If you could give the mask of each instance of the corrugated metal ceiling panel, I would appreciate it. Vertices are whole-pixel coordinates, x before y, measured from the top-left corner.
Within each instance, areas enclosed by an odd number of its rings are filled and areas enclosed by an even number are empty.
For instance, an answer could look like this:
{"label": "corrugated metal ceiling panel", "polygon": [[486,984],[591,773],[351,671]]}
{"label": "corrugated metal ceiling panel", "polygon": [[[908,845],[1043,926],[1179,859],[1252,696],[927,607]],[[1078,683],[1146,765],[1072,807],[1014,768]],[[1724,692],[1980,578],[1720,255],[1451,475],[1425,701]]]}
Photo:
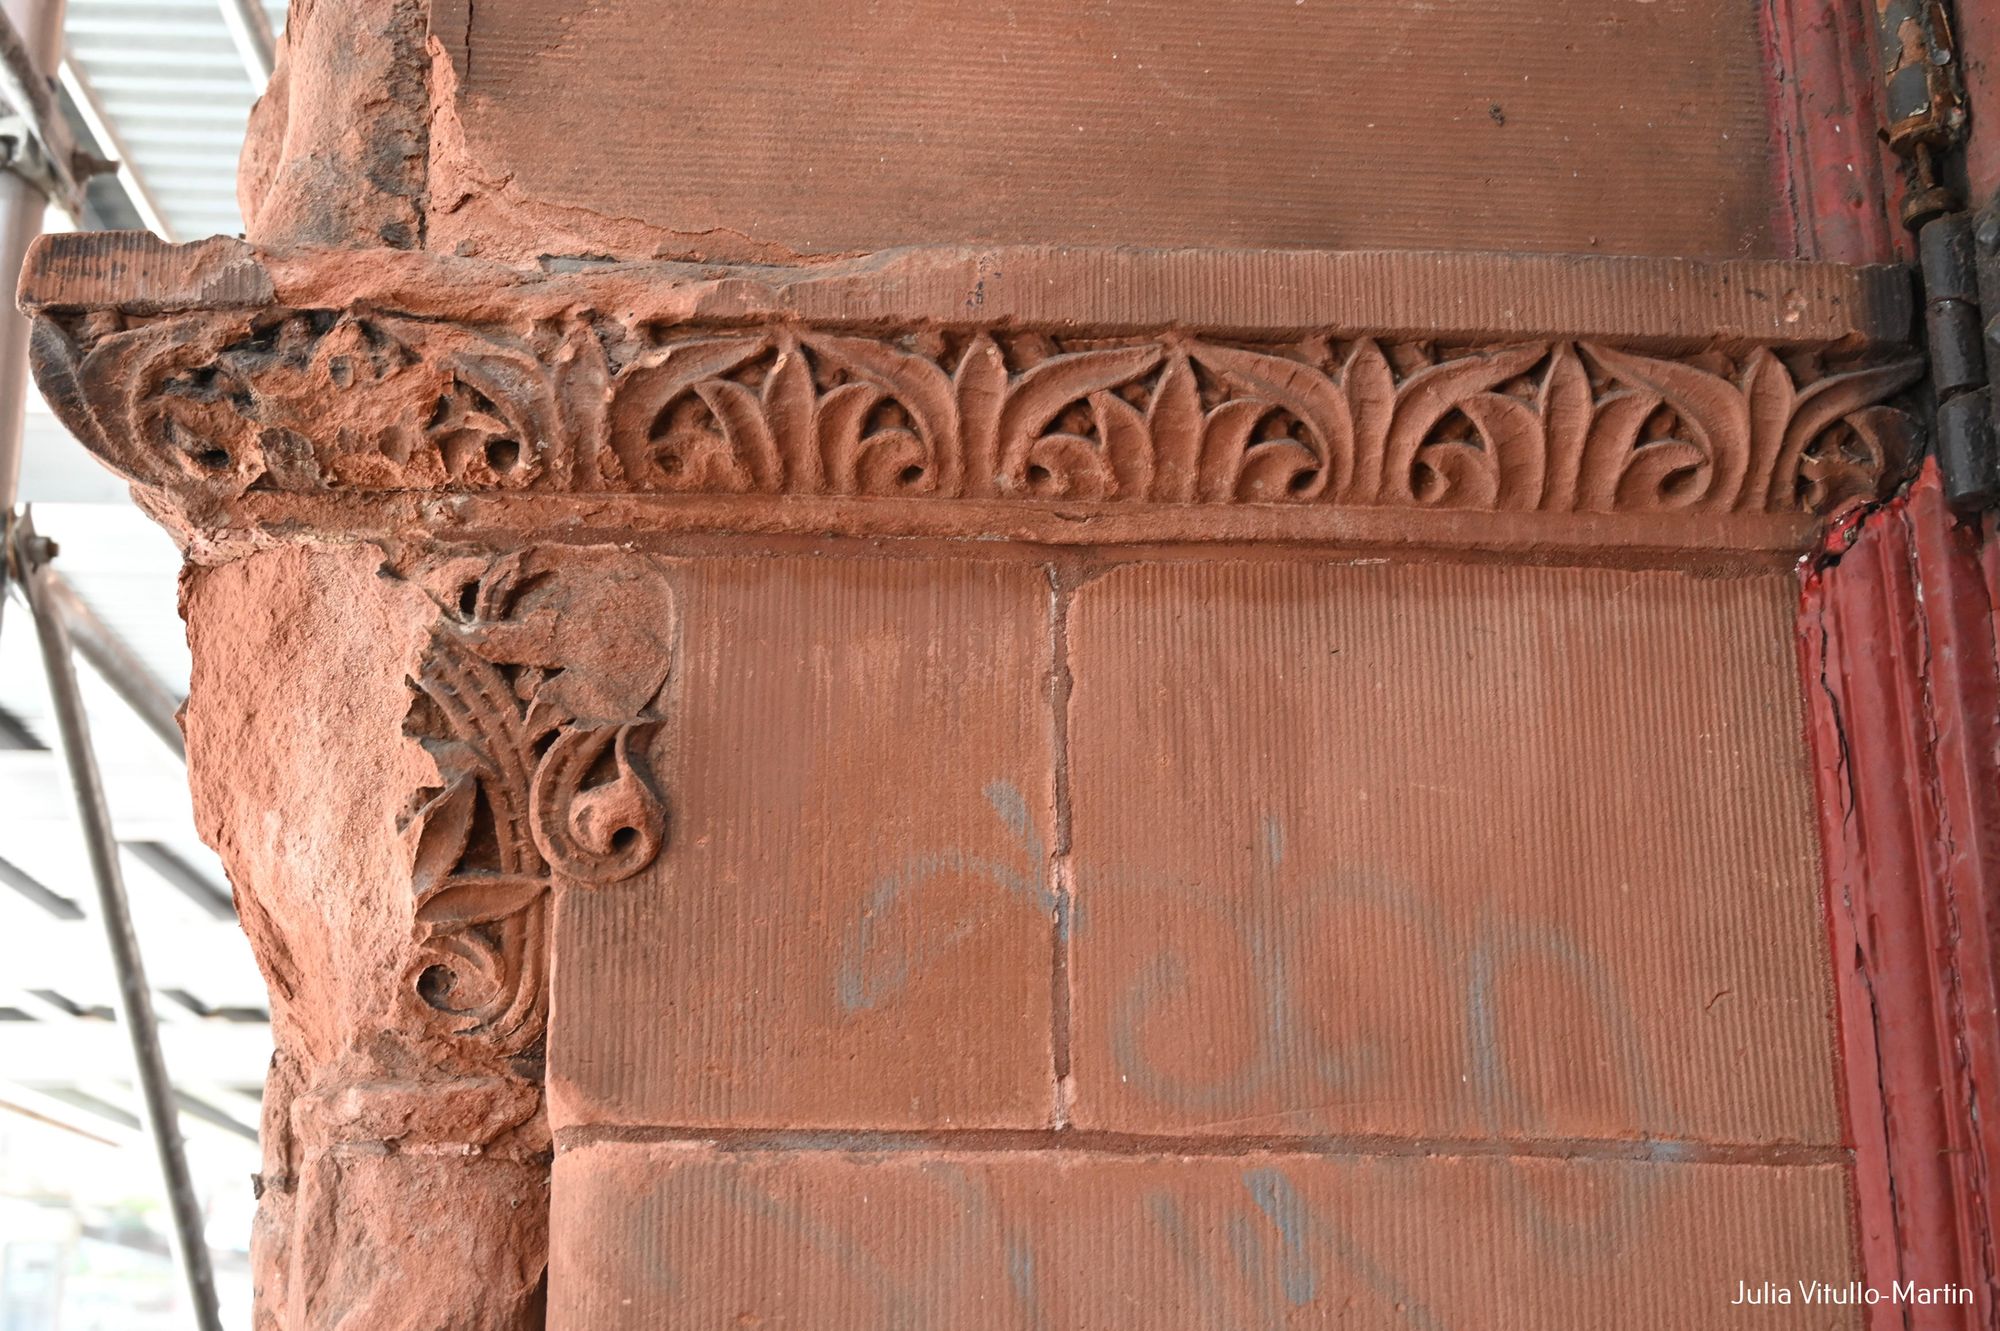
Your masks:
{"label": "corrugated metal ceiling panel", "polygon": [[[256,94],[216,0],[69,0],[67,26],[70,59],[94,89],[138,171],[153,190],[177,239],[239,233],[243,224],[235,202],[234,183],[244,124]],[[274,32],[282,28],[283,6],[267,5]]]}

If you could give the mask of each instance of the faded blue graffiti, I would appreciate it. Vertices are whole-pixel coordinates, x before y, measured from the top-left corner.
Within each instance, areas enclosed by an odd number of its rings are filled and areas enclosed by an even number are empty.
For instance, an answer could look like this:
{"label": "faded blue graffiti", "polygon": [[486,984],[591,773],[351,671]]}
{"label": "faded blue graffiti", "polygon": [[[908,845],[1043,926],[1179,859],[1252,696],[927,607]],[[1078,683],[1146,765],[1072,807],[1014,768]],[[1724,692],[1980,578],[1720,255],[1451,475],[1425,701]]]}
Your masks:
{"label": "faded blue graffiti", "polygon": [[[1301,1071],[1301,1059],[1322,1086],[1338,1089],[1352,1087],[1379,1058],[1379,1050],[1310,1048],[1294,972],[1295,962],[1289,923],[1270,912],[1219,913],[1215,922],[1229,930],[1246,956],[1260,1019],[1257,1042],[1244,1059],[1206,1083],[1163,1072],[1144,1055],[1140,1033],[1146,1019],[1166,1001],[1192,992],[1185,961],[1170,951],[1154,955],[1119,1000],[1111,1018],[1110,1035],[1119,1074],[1156,1100],[1200,1112],[1220,1112],[1251,1105],[1280,1073]],[[1265,819],[1253,872],[1252,901],[1269,902],[1276,900],[1276,875],[1284,859],[1284,831],[1276,819]]]}
{"label": "faded blue graffiti", "polygon": [[902,1278],[864,1249],[854,1236],[819,1218],[794,1199],[769,1192],[734,1172],[722,1174],[719,1180],[728,1207],[739,1214],[758,1216],[772,1225],[787,1244],[817,1252],[867,1293],[880,1311],[879,1319],[871,1324],[885,1331],[918,1331],[927,1324],[921,1313],[922,1291],[910,1280]]}
{"label": "faded blue graffiti", "polygon": [[1146,1025],[1167,1003],[1194,993],[1185,959],[1169,948],[1142,961],[1108,1013],[1110,1050],[1119,1077],[1158,1104],[1203,1115],[1247,1111],[1268,1103],[1268,1093],[1280,1075],[1337,1093],[1365,1093],[1369,1084],[1393,1066],[1395,1031],[1338,1044],[1315,1030],[1299,984],[1300,923],[1278,907],[1286,900],[1367,907],[1404,922],[1435,960],[1437,997],[1453,1005],[1462,1023],[1465,1078],[1476,1114],[1489,1133],[1546,1129],[1539,1107],[1521,1095],[1510,1074],[1497,1011],[1497,991],[1512,966],[1549,965],[1576,986],[1605,1032],[1607,1057],[1637,1122],[1659,1122],[1665,1109],[1645,1068],[1637,1023],[1608,972],[1556,923],[1500,915],[1489,904],[1470,922],[1420,891],[1352,872],[1322,875],[1294,883],[1284,898],[1277,891],[1277,875],[1285,860],[1282,829],[1267,817],[1247,898],[1217,902],[1195,885],[1170,884],[1205,910],[1203,939],[1229,938],[1240,951],[1260,1021],[1251,1028],[1253,1041],[1224,1073],[1208,1079],[1161,1067],[1147,1054]]}
{"label": "faded blue graffiti", "polygon": [[985,797],[1021,852],[1021,864],[1011,864],[947,849],[915,854],[874,880],[860,914],[852,924],[835,978],[836,997],[842,1011],[853,1013],[872,1010],[900,994],[912,979],[971,936],[978,926],[979,900],[959,895],[948,904],[951,920],[923,919],[921,928],[897,929],[915,925],[923,886],[942,877],[984,879],[1000,893],[1021,899],[1050,914],[1059,929],[1066,927],[1066,905],[1050,884],[1049,858],[1020,790],[1007,781],[994,781],[985,788]]}
{"label": "faded blue graffiti", "polygon": [[1384,1268],[1333,1221],[1309,1209],[1284,1172],[1272,1167],[1247,1170],[1242,1182],[1257,1206],[1277,1229],[1284,1244],[1280,1272],[1287,1301],[1296,1307],[1311,1301],[1317,1291],[1318,1280],[1310,1240],[1319,1240],[1339,1264],[1419,1331],[1443,1331],[1444,1323],[1389,1271]]}

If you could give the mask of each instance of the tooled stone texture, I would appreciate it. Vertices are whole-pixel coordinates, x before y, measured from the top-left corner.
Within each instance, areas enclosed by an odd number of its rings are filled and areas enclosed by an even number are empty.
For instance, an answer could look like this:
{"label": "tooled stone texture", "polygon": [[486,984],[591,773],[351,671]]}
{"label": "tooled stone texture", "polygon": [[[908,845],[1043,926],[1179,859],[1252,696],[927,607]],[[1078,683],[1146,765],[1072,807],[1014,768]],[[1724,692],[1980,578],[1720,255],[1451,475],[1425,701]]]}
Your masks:
{"label": "tooled stone texture", "polygon": [[1828,514],[1878,493],[1901,474],[1915,427],[1891,400],[1919,376],[1922,363],[1910,353],[1754,346],[1662,357],[1598,341],[1550,339],[1479,345],[1324,334],[1264,343],[1172,332],[1118,337],[917,328],[858,336],[781,324],[721,328],[622,322],[590,312],[513,324],[460,323],[357,310],[279,310],[138,317],[109,312],[43,318],[36,343],[41,380],[72,428],[111,465],[144,485],[221,498],[253,488],[280,491],[454,491],[984,498],[1118,505],[1317,505],[1500,512]]}

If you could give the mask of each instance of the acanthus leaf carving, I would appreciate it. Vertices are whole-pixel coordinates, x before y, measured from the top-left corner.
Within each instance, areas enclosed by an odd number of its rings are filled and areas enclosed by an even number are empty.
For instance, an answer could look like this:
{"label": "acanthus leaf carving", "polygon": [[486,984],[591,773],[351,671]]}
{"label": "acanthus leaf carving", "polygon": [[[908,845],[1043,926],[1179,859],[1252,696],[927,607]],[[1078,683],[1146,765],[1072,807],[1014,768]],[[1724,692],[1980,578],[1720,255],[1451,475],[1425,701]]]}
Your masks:
{"label": "acanthus leaf carving", "polygon": [[1201,449],[1200,494],[1214,503],[1241,497],[1256,502],[1311,501],[1325,493],[1344,494],[1352,472],[1352,408],[1338,384],[1311,366],[1267,352],[1196,343],[1188,348],[1192,361],[1216,374],[1228,396],[1207,413]]}
{"label": "acanthus leaf carving", "polygon": [[1331,334],[1261,344],[1176,332],[1104,338],[1007,331],[833,332],[779,325],[727,328],[619,324],[585,313],[522,328],[448,323],[359,310],[42,320],[36,360],[66,417],[106,460],[143,483],[229,494],[247,489],[681,493],[1163,505],[1313,505],[1569,513],[1822,513],[1880,492],[1897,478],[1913,427],[1893,400],[1920,375],[1921,361],[1908,352],[1833,354],[1773,345],[1668,356],[1602,342],[1542,341],[1471,347]]}
{"label": "acanthus leaf carving", "polygon": [[1382,452],[1385,460],[1385,500],[1400,503],[1484,509],[1518,507],[1524,469],[1533,476],[1538,491],[1546,451],[1539,417],[1522,402],[1498,390],[1552,355],[1552,349],[1538,344],[1487,349],[1439,360],[1409,375],[1397,389]]}
{"label": "acanthus leaf carving", "polygon": [[1144,492],[1121,494],[1118,484],[1120,470],[1137,485],[1143,479],[1131,456],[1132,440],[1114,441],[1104,431],[1108,420],[1123,428],[1131,418],[1115,415],[1111,402],[1129,406],[1113,394],[1153,368],[1160,358],[1158,346],[1143,344],[1053,352],[1011,377],[1002,390],[994,452],[998,469],[993,488],[1002,495],[1101,500],[1144,497]]}
{"label": "acanthus leaf carving", "polygon": [[[656,704],[668,670],[674,628],[672,599],[656,571],[634,575],[619,556],[568,557],[559,571],[532,548],[497,561],[463,587],[457,605],[434,627],[418,676],[407,730],[433,754],[443,784],[421,793],[406,821],[418,946],[411,974],[417,996],[455,1033],[478,1038],[502,1053],[520,1052],[539,1040],[545,1019],[550,896],[564,884],[596,888],[629,879],[653,861],[667,842],[667,810],[647,768],[644,750],[661,725]],[[623,628],[578,643],[560,631],[565,619],[615,614]]]}
{"label": "acanthus leaf carving", "polygon": [[1751,392],[1767,362],[1761,348],[1751,358],[1744,387],[1699,365],[1648,357],[1593,344],[1584,348],[1587,357],[1614,385],[1593,430],[1589,494],[1616,507],[1648,505],[1662,509],[1690,507],[1733,508],[1751,452],[1761,451],[1752,427],[1761,422],[1750,410]]}

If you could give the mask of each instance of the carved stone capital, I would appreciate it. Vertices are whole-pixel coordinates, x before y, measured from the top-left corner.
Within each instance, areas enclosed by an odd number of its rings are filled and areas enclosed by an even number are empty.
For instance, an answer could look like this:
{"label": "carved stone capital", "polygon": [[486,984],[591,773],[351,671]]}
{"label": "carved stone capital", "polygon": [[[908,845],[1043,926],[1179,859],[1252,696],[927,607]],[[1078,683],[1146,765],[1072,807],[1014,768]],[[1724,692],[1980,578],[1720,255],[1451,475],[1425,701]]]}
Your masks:
{"label": "carved stone capital", "polygon": [[[1562,543],[1644,539],[1746,549],[1797,546],[1824,517],[1885,491],[1914,451],[1915,423],[1894,401],[1922,373],[1891,271],[1790,263],[1713,264],[1498,256],[1141,254],[1047,251],[899,255],[872,270],[721,270],[645,264],[533,277],[463,261],[384,255],[383,271],[212,248],[108,257],[103,242],[68,236],[43,243],[25,278],[39,380],[68,424],[108,464],[203,522],[240,499],[406,494],[657,500],[660,524],[766,526],[761,510],[810,508],[820,529],[876,531],[890,504],[921,504],[928,531],[1001,535],[1011,513],[1062,513],[1080,540],[1126,527],[1147,540],[1241,535],[1337,537],[1342,516],[1445,525],[1435,539],[1474,545],[1506,523]],[[1244,275],[1258,266],[1277,294],[1260,320]]]}
{"label": "carved stone capital", "polygon": [[632,557],[571,550],[556,561],[533,547],[501,558],[464,583],[429,639],[406,728],[435,758],[442,785],[419,792],[403,828],[411,846],[417,939],[409,981],[431,1015],[453,1034],[477,1038],[499,1055],[519,1054],[540,1044],[546,1022],[549,898],[560,886],[601,887],[627,880],[651,863],[666,840],[667,806],[651,780],[643,750],[662,724],[653,707],[671,662],[675,607],[661,581],[630,576]]}
{"label": "carved stone capital", "polygon": [[[210,837],[229,865],[252,943],[271,980],[278,1051],[265,1096],[261,1198],[254,1259],[260,1327],[480,1327],[503,1331],[540,1326],[552,1153],[545,1080],[552,947],[565,894],[633,892],[669,837],[669,800],[652,773],[669,731],[660,696],[675,656],[677,603],[659,561],[612,547],[425,550],[398,561],[368,542],[264,550],[190,578],[200,664],[189,712],[192,774]],[[224,648],[202,635],[225,620],[241,631]]]}
{"label": "carved stone capital", "polygon": [[[229,241],[170,248],[144,238],[47,237],[32,254],[23,286],[42,388],[83,442],[179,528],[200,568],[186,583],[197,666],[188,740],[205,830],[240,884],[282,1041],[270,1104],[259,1299],[268,1326],[439,1325],[434,1306],[463,1313],[453,1325],[524,1329],[539,1324],[549,1198],[551,1086],[572,1127],[737,1121],[658,1090],[680,1064],[656,1058],[630,1099],[590,1084],[586,989],[621,909],[687,883],[747,881],[763,862],[702,856],[721,824],[754,838],[795,814],[743,799],[705,809],[693,797],[739,757],[691,701],[727,695],[766,638],[778,638],[774,730],[851,729],[870,749],[840,753],[816,781],[842,796],[812,815],[842,843],[841,821],[870,798],[892,803],[937,780],[912,767],[879,796],[869,781],[879,745],[947,754],[971,705],[946,707],[934,733],[873,726],[883,698],[920,707],[989,690],[1019,709],[982,719],[976,783],[940,806],[940,864],[1002,867],[1015,921],[1006,946],[1044,959],[1074,877],[1046,848],[1065,839],[1070,699],[1109,692],[1125,663],[1072,669],[1076,593],[1102,546],[1224,541],[1755,557],[1769,562],[1810,544],[1829,517],[1897,481],[1917,440],[1897,400],[1922,371],[1897,269],[1564,256],[923,249],[851,261],[773,268],[553,263],[549,272],[411,252],[262,252]],[[1039,1122],[1054,1015],[1029,1014],[1009,1039],[1021,1086],[968,1093],[956,1120],[1013,1131]],[[920,576],[959,580],[937,600],[952,616],[917,629],[963,653],[943,655],[885,630],[881,658],[901,672],[822,711],[810,671],[861,678],[874,668],[877,625],[917,616]],[[914,813],[810,870],[851,897],[871,930],[877,850],[902,854]],[[868,563],[761,536],[950,538]],[[825,966],[832,1021],[785,1037],[859,1026],[871,987]],[[709,576],[717,552],[778,560],[785,568],[722,585]],[[952,831],[970,795],[978,836],[1018,835],[1025,868]],[[1083,549],[960,558],[971,541],[1044,542]],[[1430,585],[1432,614],[1482,593],[1476,580]],[[688,681],[672,680],[682,610],[696,626]],[[841,651],[805,661],[820,639],[776,633],[789,613]],[[670,868],[677,794],[654,771],[681,771],[679,851]],[[848,1123],[839,1096],[812,1107],[813,1122]],[[781,745],[746,756],[804,770]]]}

